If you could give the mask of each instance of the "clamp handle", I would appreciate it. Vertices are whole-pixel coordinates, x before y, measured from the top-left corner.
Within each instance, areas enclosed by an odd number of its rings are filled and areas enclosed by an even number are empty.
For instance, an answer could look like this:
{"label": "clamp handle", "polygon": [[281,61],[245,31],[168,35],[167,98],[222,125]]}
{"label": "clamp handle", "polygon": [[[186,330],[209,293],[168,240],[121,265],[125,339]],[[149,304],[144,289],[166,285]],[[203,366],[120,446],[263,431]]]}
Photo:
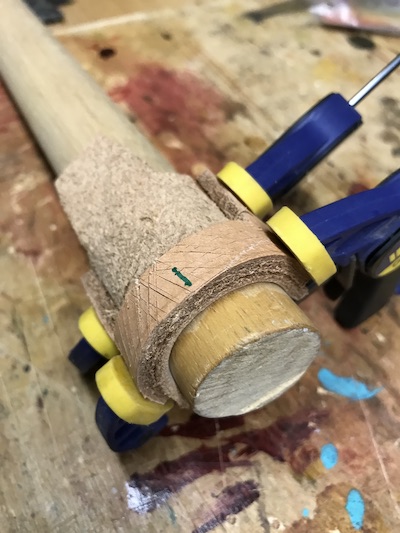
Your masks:
{"label": "clamp handle", "polygon": [[395,70],[400,66],[400,54],[398,54],[360,90],[348,102],[340,94],[332,93],[319,102],[305,114],[253,163],[247,167],[247,171],[265,191],[272,200],[284,194],[295,185],[314,167],[350,134],[362,124],[362,116],[353,108],[360,102]]}
{"label": "clamp handle", "polygon": [[380,310],[389,301],[393,294],[400,293],[400,169],[387,178],[373,190],[357,194],[301,217],[323,241],[333,260],[341,267],[337,275],[330,279],[324,287],[326,295],[333,300],[341,297],[335,311],[335,318],[342,327],[349,328],[355,327]]}
{"label": "clamp handle", "polygon": [[218,174],[218,178],[259,218],[264,219],[272,209],[274,200],[286,193],[295,185],[315,166],[349,135],[362,124],[361,116],[340,94],[332,93],[318,103],[304,115],[257,159],[244,170],[234,163],[228,163]]}
{"label": "clamp handle", "polygon": [[264,219],[272,209],[274,200],[288,192],[295,185],[314,167],[356,129],[362,124],[362,116],[353,108],[361,101],[400,65],[400,53],[347,102],[340,94],[332,93],[320,101],[299,119],[274,143],[254,162],[244,169],[233,163],[229,163],[218,175],[219,179],[258,217]]}
{"label": "clamp handle", "polygon": [[400,288],[400,268],[398,268],[390,274],[378,278],[374,278],[358,270],[356,271],[352,285],[348,290],[344,292],[335,310],[335,319],[343,328],[354,328],[382,309],[396,292],[396,288]]}
{"label": "clamp handle", "polygon": [[[374,277],[378,277],[384,271],[384,262],[379,270],[376,266],[376,253],[381,250],[387,253],[389,260],[392,254],[394,246],[397,241],[395,236],[400,229],[400,168],[374,189],[358,193],[303,215],[301,219],[323,244],[336,265],[340,267],[347,267],[355,257],[357,263],[357,267]],[[392,243],[390,247],[386,246],[388,242]]]}
{"label": "clamp handle", "polygon": [[273,201],[287,192],[295,185],[328,154],[356,129],[362,124],[362,117],[340,94],[332,93],[319,102],[298,120],[270,147],[255,161],[245,169],[267,193]]}

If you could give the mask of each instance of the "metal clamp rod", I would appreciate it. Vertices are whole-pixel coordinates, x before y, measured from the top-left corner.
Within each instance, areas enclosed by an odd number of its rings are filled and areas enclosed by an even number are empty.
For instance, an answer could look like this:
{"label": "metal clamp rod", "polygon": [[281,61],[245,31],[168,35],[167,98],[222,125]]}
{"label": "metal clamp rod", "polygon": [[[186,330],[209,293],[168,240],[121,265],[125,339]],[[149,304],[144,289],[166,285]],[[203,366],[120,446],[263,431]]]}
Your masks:
{"label": "metal clamp rod", "polygon": [[359,103],[373,90],[385,79],[400,65],[400,53],[395,58],[360,90],[348,101],[349,105],[353,107]]}

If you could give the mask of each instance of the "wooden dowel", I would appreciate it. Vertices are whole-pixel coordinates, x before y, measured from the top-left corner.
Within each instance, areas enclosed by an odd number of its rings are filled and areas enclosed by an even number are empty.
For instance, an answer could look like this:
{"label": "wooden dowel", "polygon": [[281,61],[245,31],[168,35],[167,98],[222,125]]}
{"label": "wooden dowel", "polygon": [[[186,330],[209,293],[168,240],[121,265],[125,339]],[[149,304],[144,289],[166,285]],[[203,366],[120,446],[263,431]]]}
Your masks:
{"label": "wooden dowel", "polygon": [[98,134],[103,134],[129,147],[139,157],[145,160],[156,170],[171,170],[171,166],[141,133],[124,115],[95,82],[63,48],[20,0],[0,0],[0,74],[7,86],[54,170],[58,174],[84,150]]}
{"label": "wooden dowel", "polygon": [[301,310],[281,288],[271,283],[256,283],[223,297],[199,315],[180,335],[173,348],[170,361],[172,375],[192,409],[200,415],[208,417],[221,417],[242,414],[259,408],[280,396],[302,376],[318,351],[320,344],[318,332]]}

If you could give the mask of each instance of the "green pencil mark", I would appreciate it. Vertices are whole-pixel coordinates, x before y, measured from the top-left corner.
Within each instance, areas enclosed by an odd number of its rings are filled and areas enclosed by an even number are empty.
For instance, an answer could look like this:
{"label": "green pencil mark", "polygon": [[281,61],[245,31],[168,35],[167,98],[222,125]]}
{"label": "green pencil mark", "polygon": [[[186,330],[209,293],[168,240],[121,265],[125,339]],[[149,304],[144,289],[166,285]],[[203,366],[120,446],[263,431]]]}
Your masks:
{"label": "green pencil mark", "polygon": [[192,282],[181,273],[177,268],[178,267],[173,267],[172,270],[173,273],[184,282],[185,286],[192,286]]}

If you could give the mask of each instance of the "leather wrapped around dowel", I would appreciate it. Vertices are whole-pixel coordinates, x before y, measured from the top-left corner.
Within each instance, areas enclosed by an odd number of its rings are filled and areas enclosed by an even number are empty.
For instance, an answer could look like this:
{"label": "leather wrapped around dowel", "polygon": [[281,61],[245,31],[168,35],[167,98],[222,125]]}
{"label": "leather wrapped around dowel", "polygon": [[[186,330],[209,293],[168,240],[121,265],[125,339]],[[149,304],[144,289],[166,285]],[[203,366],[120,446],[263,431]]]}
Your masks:
{"label": "leather wrapped around dowel", "polygon": [[178,390],[169,368],[171,350],[179,334],[198,314],[227,293],[257,282],[271,282],[282,287],[295,301],[307,296],[308,276],[295,259],[288,255],[271,240],[264,224],[253,216],[230,192],[223,188],[215,176],[208,171],[198,178],[199,187],[190,176],[156,172],[127,149],[108,139],[100,138],[66,169],[56,183],[62,204],[81,243],[88,253],[92,270],[83,277],[85,288],[102,323],[119,348],[143,396],[162,403],[171,398],[186,408],[187,402]]}
{"label": "leather wrapped around dowel", "polygon": [[309,278],[295,260],[279,249],[257,223],[236,220],[216,224],[182,240],[162,256],[136,280],[130,285],[115,323],[115,340],[139,388],[144,396],[158,402],[164,403],[169,397],[185,408],[188,404],[179,391],[169,369],[169,359],[172,348],[181,331],[202,311],[218,299],[230,292],[256,282],[272,282],[280,286],[296,301],[308,295],[306,285]]}
{"label": "leather wrapped around dowel", "polygon": [[207,197],[190,176],[169,172],[155,172],[128,149],[104,137],[100,137],[81,154],[81,156],[71,163],[56,181],[56,186],[62,204],[83,247],[87,251],[91,267],[118,309],[121,305],[128,285],[137,278],[160,256],[184,238],[225,219],[223,214],[212,200]]}

